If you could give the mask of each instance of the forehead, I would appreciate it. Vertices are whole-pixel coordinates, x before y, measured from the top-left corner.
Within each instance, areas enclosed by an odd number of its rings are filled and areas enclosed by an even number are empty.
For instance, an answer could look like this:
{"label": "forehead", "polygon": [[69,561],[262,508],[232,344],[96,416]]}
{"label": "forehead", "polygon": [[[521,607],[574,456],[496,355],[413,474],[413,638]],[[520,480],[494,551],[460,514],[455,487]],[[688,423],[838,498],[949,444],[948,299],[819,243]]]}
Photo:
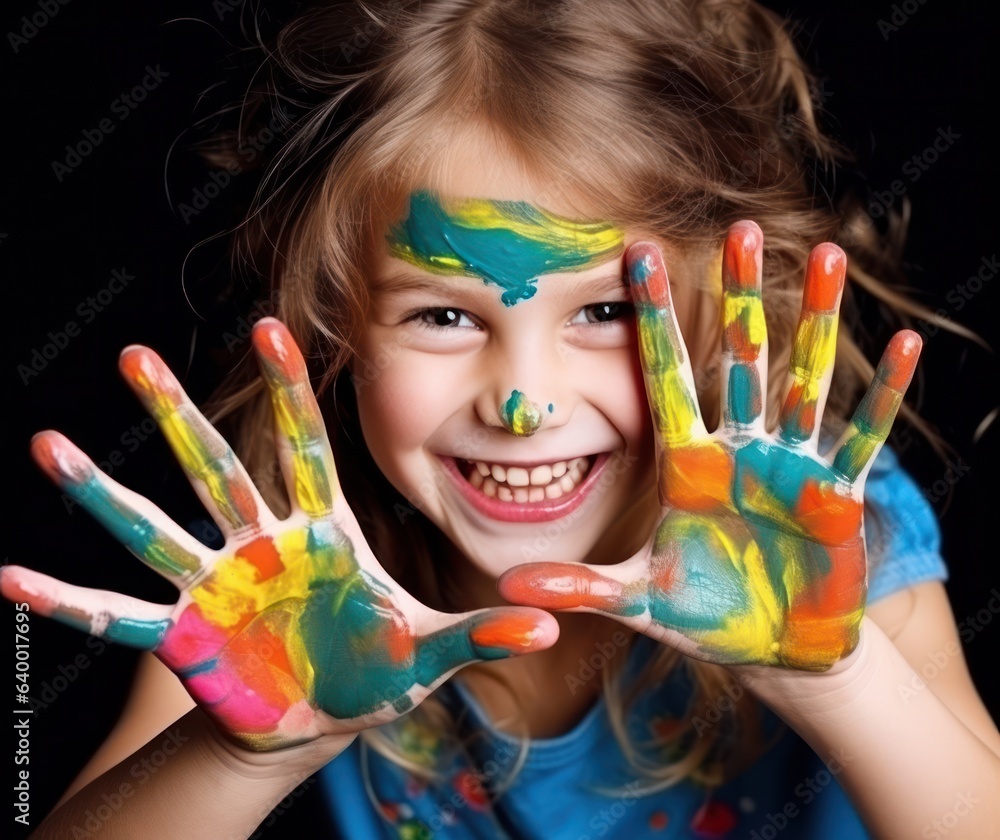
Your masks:
{"label": "forehead", "polygon": [[534,296],[538,277],[555,273],[584,271],[620,256],[624,247],[624,232],[609,222],[568,218],[522,200],[445,197],[425,188],[411,193],[405,217],[391,226],[386,235],[390,256],[404,260],[432,274],[477,277],[502,289],[501,301],[508,307]]}

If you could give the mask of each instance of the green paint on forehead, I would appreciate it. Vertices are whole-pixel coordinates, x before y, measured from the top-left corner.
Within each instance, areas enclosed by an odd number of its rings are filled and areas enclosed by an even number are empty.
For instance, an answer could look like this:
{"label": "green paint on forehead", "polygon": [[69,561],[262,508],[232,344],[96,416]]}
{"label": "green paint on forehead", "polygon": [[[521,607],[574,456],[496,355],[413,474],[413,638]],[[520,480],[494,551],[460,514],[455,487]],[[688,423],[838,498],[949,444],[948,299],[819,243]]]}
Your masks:
{"label": "green paint on forehead", "polygon": [[537,278],[545,274],[584,269],[602,263],[622,252],[625,232],[608,223],[580,222],[551,214],[526,202],[477,199],[464,199],[449,203],[447,210],[433,192],[418,191],[411,194],[408,217],[391,228],[387,236],[391,256],[405,260],[431,273],[478,277],[503,289],[501,300],[508,307],[535,295]]}

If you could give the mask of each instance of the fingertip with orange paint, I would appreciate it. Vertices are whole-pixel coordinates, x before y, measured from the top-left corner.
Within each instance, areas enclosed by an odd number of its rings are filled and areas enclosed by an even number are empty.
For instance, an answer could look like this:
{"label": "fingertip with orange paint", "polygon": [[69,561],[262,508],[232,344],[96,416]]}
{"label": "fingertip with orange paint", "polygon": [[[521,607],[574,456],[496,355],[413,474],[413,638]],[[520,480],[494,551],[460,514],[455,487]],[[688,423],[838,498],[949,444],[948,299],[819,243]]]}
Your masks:
{"label": "fingertip with orange paint", "polygon": [[0,595],[16,604],[27,603],[33,612],[44,617],[51,617],[59,605],[36,587],[31,585],[25,576],[33,574],[29,570],[18,566],[1,566],[0,571]]}
{"label": "fingertip with orange paint", "polygon": [[649,303],[661,307],[671,306],[668,278],[659,248],[653,242],[641,241],[630,246],[626,254],[626,261],[632,292],[637,301]]}
{"label": "fingertip with orange paint", "polygon": [[826,242],[814,248],[809,257],[803,294],[803,309],[816,312],[829,312],[837,309],[844,286],[846,276],[847,258],[845,252],[837,244]]}
{"label": "fingertip with orange paint", "polygon": [[493,650],[500,649],[508,651],[512,655],[520,655],[548,648],[557,640],[559,633],[558,625],[554,617],[544,612],[512,608],[498,610],[481,620],[470,632],[470,637],[476,648]]}
{"label": "fingertip with orange paint", "polygon": [[151,396],[166,396],[176,399],[179,391],[179,385],[161,358],[150,348],[140,345],[131,345],[123,349],[119,357],[119,369],[122,375],[131,386],[140,390],[143,394]]}
{"label": "fingertip with orange paint", "polygon": [[92,464],[86,456],[61,433],[51,430],[47,430],[34,435],[31,441],[30,448],[32,458],[48,477],[59,486],[76,485],[84,484],[93,473]]}
{"label": "fingertip with orange paint", "polygon": [[723,251],[723,279],[724,287],[732,287],[739,290],[754,290],[758,284],[762,263],[763,232],[754,221],[744,220],[734,223],[729,229]]}
{"label": "fingertip with orange paint", "polygon": [[887,346],[880,361],[877,371],[876,376],[889,387],[897,391],[902,392],[906,390],[913,376],[922,348],[922,338],[913,330],[902,330],[894,335]]}
{"label": "fingertip with orange paint", "polygon": [[277,373],[285,378],[292,378],[305,371],[305,363],[302,355],[288,328],[278,319],[266,316],[255,324],[252,331],[251,340],[260,358]]}

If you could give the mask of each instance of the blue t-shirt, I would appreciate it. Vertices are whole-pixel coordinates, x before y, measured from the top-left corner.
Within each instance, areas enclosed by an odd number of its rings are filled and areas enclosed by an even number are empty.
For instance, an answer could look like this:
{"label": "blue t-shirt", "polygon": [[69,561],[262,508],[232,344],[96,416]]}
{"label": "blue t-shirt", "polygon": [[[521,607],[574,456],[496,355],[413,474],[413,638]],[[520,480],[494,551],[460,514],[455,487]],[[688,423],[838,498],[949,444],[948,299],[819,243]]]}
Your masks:
{"label": "blue t-shirt", "polygon": [[[358,740],[322,770],[319,777],[339,835],[345,838],[400,838],[404,840],[494,838],[538,838],[542,840],[591,840],[603,837],[654,838],[748,838],[752,840],[850,840],[869,836],[836,779],[841,766],[835,757],[828,768],[800,738],[763,706],[763,730],[774,742],[754,765],[726,785],[710,788],[689,780],[655,793],[643,794],[637,775],[623,757],[601,699],[570,732],[555,738],[532,740],[526,758],[503,793],[490,802],[483,789],[503,786],[519,756],[521,742],[496,730],[459,679],[452,679],[436,694],[464,721],[463,729],[477,734],[466,758],[456,756],[444,774],[444,783],[426,784]],[[884,447],[866,480],[866,500],[877,507],[879,516],[866,518],[866,538],[870,556],[869,603],[922,581],[947,579],[936,521],[931,508],[891,451]],[[691,686],[686,669],[676,668],[668,681],[637,702],[628,720],[635,743],[684,716]],[[435,750],[435,737],[404,717],[394,725],[410,751]],[[634,672],[656,650],[657,642],[638,636],[629,654],[628,669]]]}

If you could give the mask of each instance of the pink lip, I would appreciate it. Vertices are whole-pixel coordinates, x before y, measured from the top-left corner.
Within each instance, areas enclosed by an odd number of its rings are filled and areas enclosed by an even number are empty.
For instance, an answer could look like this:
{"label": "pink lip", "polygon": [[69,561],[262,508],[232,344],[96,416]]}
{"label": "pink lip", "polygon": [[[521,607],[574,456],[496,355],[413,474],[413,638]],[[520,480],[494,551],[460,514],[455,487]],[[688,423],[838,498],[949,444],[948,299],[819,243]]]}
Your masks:
{"label": "pink lip", "polygon": [[594,487],[601,472],[610,459],[608,452],[597,456],[595,462],[585,480],[569,494],[558,499],[531,503],[504,502],[487,495],[467,481],[459,469],[455,459],[449,456],[439,456],[448,473],[464,497],[476,510],[493,519],[509,522],[544,522],[559,519],[568,515],[579,508]]}

